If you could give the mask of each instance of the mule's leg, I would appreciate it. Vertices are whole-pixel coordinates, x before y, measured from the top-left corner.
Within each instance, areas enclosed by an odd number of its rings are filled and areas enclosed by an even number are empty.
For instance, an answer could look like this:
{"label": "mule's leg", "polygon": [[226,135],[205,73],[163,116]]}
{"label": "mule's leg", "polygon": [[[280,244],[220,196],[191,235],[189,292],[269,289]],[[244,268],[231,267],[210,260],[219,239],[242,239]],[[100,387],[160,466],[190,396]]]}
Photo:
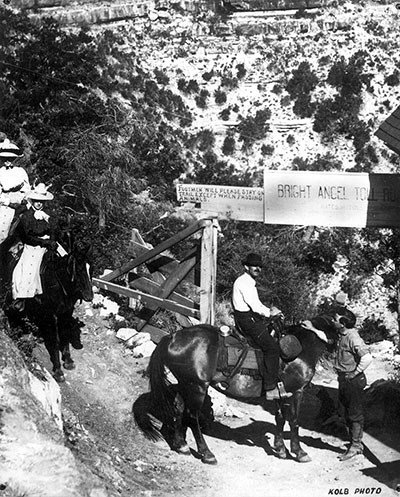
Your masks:
{"label": "mule's leg", "polygon": [[176,392],[173,403],[174,411],[174,415],[173,420],[163,425],[163,435],[172,450],[184,455],[190,455],[190,449],[186,441],[186,434],[187,428],[184,424],[185,406],[184,400],[179,392]]}
{"label": "mule's leg", "polygon": [[286,421],[285,416],[285,410],[282,402],[277,399],[276,404],[275,418],[276,424],[276,431],[274,439],[274,446],[275,452],[278,458],[283,459],[287,458],[286,446],[285,448],[283,433],[284,433],[284,426]]}
{"label": "mule's leg", "polygon": [[181,454],[186,455],[191,455],[190,449],[187,443],[186,438],[187,426],[184,422],[185,408],[185,404],[183,399],[178,392],[175,402],[175,406],[177,414],[175,421],[175,438],[177,446],[176,451]]}
{"label": "mule's leg", "polygon": [[63,367],[68,370],[71,370],[75,368],[75,364],[71,356],[69,345],[68,343],[60,347],[61,354],[63,363]]}
{"label": "mule's leg", "polygon": [[297,462],[310,462],[311,460],[310,456],[303,450],[300,444],[299,437],[299,428],[298,421],[300,409],[301,402],[303,395],[303,389],[296,391],[293,396],[292,402],[290,403],[289,414],[289,422],[291,430],[291,452],[295,454]]}
{"label": "mule's leg", "polygon": [[60,355],[60,342],[59,337],[56,316],[51,321],[47,320],[41,324],[41,333],[43,337],[45,345],[50,357],[53,367],[53,376],[57,382],[64,382],[65,378],[61,368]]}
{"label": "mule's leg", "polygon": [[60,350],[64,368],[68,370],[71,370],[75,368],[75,364],[71,356],[70,349],[69,336],[70,324],[70,320],[63,317],[59,317],[58,320],[59,349]]}
{"label": "mule's leg", "polygon": [[216,464],[217,461],[214,455],[208,447],[201,430],[199,417],[207,392],[210,383],[205,383],[197,384],[191,383],[184,386],[182,391],[188,414],[188,425],[192,432],[196,442],[198,453],[201,457],[202,462],[208,464]]}

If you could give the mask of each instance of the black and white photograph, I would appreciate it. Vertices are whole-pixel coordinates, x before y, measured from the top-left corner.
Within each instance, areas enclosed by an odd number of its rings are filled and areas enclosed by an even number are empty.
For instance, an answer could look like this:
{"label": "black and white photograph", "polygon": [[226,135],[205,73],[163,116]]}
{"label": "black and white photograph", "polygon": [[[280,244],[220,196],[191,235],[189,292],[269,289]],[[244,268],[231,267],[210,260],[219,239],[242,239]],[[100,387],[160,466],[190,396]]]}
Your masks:
{"label": "black and white photograph", "polygon": [[288,497],[363,496],[400,497],[400,2],[389,0],[0,0],[0,497]]}

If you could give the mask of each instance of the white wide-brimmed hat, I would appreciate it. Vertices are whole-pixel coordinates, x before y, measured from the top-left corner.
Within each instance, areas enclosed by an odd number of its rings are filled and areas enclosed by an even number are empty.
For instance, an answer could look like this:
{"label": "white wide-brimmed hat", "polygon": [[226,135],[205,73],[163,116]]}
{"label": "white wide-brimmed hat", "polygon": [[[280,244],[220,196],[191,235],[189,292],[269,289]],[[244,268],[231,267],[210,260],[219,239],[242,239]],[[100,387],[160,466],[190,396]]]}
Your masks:
{"label": "white wide-brimmed hat", "polygon": [[52,193],[48,192],[48,188],[52,185],[49,185],[47,188],[44,183],[40,183],[25,195],[31,200],[45,201],[46,200],[52,200],[54,197]]}
{"label": "white wide-brimmed hat", "polygon": [[0,142],[0,158],[5,159],[14,159],[20,157],[24,156],[23,155],[22,151],[18,148],[18,146],[10,142],[10,140],[6,138],[4,141]]}

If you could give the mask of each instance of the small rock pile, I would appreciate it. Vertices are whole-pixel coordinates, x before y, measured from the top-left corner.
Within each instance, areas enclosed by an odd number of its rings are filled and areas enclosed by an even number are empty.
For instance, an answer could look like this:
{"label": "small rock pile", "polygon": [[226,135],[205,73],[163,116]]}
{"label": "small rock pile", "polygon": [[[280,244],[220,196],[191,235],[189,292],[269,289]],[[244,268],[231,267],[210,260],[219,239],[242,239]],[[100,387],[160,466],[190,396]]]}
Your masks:
{"label": "small rock pile", "polygon": [[152,340],[150,333],[137,331],[136,329],[129,327],[123,327],[125,320],[125,318],[119,314],[119,305],[114,301],[98,292],[97,288],[95,288],[95,294],[91,306],[86,309],[85,314],[88,316],[93,316],[93,309],[98,309],[99,314],[102,318],[107,319],[113,318],[118,328],[115,332],[118,339],[129,349],[134,357],[150,357],[156,346]]}

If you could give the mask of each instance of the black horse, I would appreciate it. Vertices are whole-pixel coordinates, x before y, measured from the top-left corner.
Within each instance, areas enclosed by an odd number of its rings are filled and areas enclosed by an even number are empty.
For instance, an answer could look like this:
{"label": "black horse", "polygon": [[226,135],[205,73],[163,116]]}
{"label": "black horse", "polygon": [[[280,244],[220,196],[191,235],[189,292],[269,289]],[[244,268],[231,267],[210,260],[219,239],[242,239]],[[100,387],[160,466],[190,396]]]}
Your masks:
{"label": "black horse", "polygon": [[80,339],[80,333],[81,323],[73,315],[75,305],[78,300],[92,301],[93,293],[89,262],[90,244],[83,242],[71,242],[67,255],[61,257],[53,251],[48,251],[44,256],[41,268],[41,275],[43,294],[29,299],[24,299],[22,307],[12,301],[10,291],[6,298],[5,311],[11,327],[20,326],[24,327],[27,321],[37,327],[39,335],[43,340],[50,357],[53,367],[53,375],[57,382],[65,381],[60,359],[60,351],[64,368],[69,370],[75,367],[70,351],[70,344],[77,349],[83,348]]}
{"label": "black horse", "polygon": [[[144,415],[136,402],[133,407],[133,414],[138,425],[150,439],[160,438],[160,433],[167,441],[172,449],[184,454],[191,454],[185,439],[188,426],[192,430],[197,446],[197,451],[204,463],[213,464],[217,462],[214,455],[207,446],[201,430],[202,418],[204,414],[204,404],[209,386],[217,386],[221,380],[221,374],[217,370],[218,356],[222,339],[218,328],[208,325],[199,325],[183,329],[161,339],[153,353],[149,365],[150,388],[148,404],[152,407],[150,415]],[[274,447],[277,457],[284,459],[287,455],[283,437],[284,424],[288,421],[291,429],[291,442],[290,449],[298,462],[307,462],[311,460],[299,443],[298,416],[304,389],[312,380],[317,363],[328,345],[315,334],[301,325],[293,325],[286,329],[285,333],[296,337],[300,343],[302,351],[296,359],[282,364],[281,378],[285,385],[287,391],[293,393],[292,398],[276,401],[276,432],[274,442]],[[323,330],[331,343],[337,338],[338,321],[355,324],[354,314],[344,308],[337,314],[320,316],[311,320],[314,327]],[[170,371],[176,379],[177,385],[171,384],[169,377]]]}

